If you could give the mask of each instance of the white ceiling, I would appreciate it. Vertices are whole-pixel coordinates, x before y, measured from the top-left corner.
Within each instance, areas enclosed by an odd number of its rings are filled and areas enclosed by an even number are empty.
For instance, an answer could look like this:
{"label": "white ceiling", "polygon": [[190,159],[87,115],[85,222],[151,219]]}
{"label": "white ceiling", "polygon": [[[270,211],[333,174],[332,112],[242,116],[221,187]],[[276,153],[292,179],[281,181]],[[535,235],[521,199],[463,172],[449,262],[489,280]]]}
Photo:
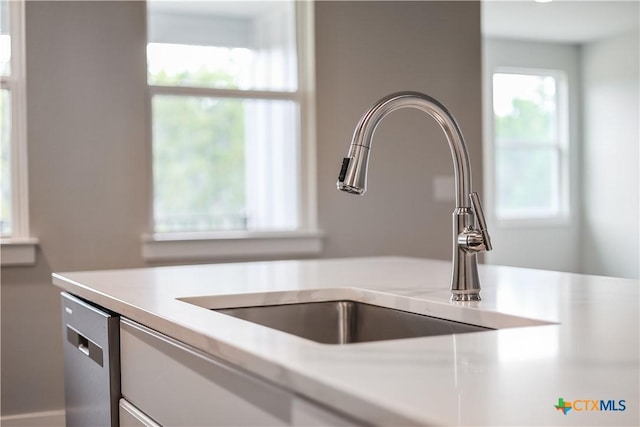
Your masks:
{"label": "white ceiling", "polygon": [[640,0],[613,1],[557,0],[545,3],[541,3],[531,0],[506,1],[492,0],[482,0],[482,34],[488,37],[521,39],[579,44],[586,43],[624,33],[639,28],[640,16]]}

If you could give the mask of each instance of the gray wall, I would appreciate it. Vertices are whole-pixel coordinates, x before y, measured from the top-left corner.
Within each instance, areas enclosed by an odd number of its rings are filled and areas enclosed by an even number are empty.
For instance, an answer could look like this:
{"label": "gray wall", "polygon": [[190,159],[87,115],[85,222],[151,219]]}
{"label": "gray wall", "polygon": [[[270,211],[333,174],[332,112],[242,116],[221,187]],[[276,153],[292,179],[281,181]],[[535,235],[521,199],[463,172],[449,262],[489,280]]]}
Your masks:
{"label": "gray wall", "polygon": [[28,145],[31,227],[33,235],[41,239],[36,266],[3,268],[1,294],[2,415],[63,408],[62,351],[58,292],[51,284],[50,273],[55,271],[142,266],[140,236],[145,229],[147,191],[145,147],[145,86],[146,82],[145,9],[143,2],[26,2],[26,22]]}
{"label": "gray wall", "polygon": [[639,249],[640,229],[639,195],[640,191],[639,174],[640,118],[639,99],[640,95],[639,42],[639,32],[634,32],[583,46],[582,52],[584,104],[583,198],[584,204],[584,229],[582,247],[582,266],[585,273],[635,278],[640,278],[640,253]]}
{"label": "gray wall", "polygon": [[[146,175],[145,22],[144,2],[27,2],[28,127],[31,228],[40,241],[36,267],[2,268],[2,351],[2,416],[63,408],[63,394],[59,303],[56,289],[49,283],[51,271],[142,267],[140,236],[145,231],[149,183]],[[371,161],[370,191],[360,199],[335,191],[337,172],[357,120],[369,105],[387,93],[398,90],[420,90],[441,99],[457,117],[468,141],[477,190],[481,191],[480,7],[478,2],[319,2],[316,7],[319,226],[327,233],[323,257],[395,254],[449,259],[450,253],[450,216],[454,202],[433,202],[432,181],[435,175],[452,175],[451,156],[442,133],[434,122],[417,111],[395,112],[378,130]]]}
{"label": "gray wall", "polygon": [[317,28],[316,35],[317,71],[318,183],[320,228],[327,232],[325,256],[342,256],[395,254],[451,259],[451,214],[455,202],[435,202],[431,184],[435,176],[453,176],[453,167],[448,145],[441,130],[433,120],[420,111],[407,109],[395,112],[381,123],[372,145],[367,194],[359,197],[336,191],[335,185],[342,158],[346,153],[356,123],[368,107],[384,95],[401,90],[422,91],[440,99],[456,117],[467,140],[474,174],[474,186],[482,195],[481,105],[480,4],[476,2],[319,2],[316,8]]}

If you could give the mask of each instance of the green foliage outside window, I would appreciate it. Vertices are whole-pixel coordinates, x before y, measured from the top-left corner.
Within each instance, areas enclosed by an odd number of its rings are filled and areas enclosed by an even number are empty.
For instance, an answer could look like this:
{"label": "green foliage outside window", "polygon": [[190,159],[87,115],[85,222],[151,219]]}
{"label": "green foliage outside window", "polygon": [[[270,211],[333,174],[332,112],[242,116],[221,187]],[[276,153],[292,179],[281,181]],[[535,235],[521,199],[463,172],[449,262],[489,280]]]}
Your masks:
{"label": "green foliage outside window", "polygon": [[176,86],[209,87],[233,87],[237,86],[236,79],[234,76],[222,71],[213,72],[204,68],[201,68],[195,71],[185,71],[173,74],[169,73],[165,70],[160,71],[149,75],[149,83],[157,85]]}
{"label": "green foliage outside window", "polygon": [[[543,101],[513,97],[511,104],[512,109],[508,115],[495,115],[495,133],[497,140],[514,141],[524,141],[545,142],[553,139],[554,121],[554,109],[544,108]],[[541,100],[545,100],[547,96],[543,93],[543,89],[541,86],[538,90]]]}
{"label": "green foliage outside window", "polygon": [[[498,215],[507,216],[536,212],[550,211],[557,209],[558,195],[558,162],[556,118],[556,102],[555,93],[546,93],[543,85],[539,84],[533,91],[537,96],[520,97],[517,92],[512,94],[510,108],[507,114],[495,112],[494,119],[496,146],[495,150],[496,172],[495,176],[497,209]],[[542,81],[543,77],[531,76]]]}
{"label": "green foliage outside window", "polygon": [[[191,96],[155,95],[153,99],[153,132],[154,204],[156,231],[202,231],[214,229],[246,229],[244,140],[244,100]],[[181,75],[168,76],[165,72],[154,76],[154,81],[169,85],[177,85],[186,79],[192,81],[192,77]],[[201,71],[198,76],[199,81],[232,79],[223,73],[216,73]]]}
{"label": "green foliage outside window", "polygon": [[499,205],[505,209],[514,210],[551,208],[555,174],[553,170],[557,165],[556,152],[553,148],[542,147],[530,149],[506,148],[498,148],[496,152],[496,180],[498,184],[497,195]]}

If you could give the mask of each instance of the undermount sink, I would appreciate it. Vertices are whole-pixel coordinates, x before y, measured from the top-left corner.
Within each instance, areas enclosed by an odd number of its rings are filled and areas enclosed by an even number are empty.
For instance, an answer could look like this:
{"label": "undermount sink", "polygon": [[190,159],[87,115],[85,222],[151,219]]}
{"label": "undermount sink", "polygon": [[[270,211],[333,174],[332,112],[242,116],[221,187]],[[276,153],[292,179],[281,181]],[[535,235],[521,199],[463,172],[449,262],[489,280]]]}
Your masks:
{"label": "undermount sink", "polygon": [[493,329],[428,316],[349,300],[313,302],[215,309],[214,311],[265,326],[321,343],[330,344],[345,344],[387,340],[488,331]]}

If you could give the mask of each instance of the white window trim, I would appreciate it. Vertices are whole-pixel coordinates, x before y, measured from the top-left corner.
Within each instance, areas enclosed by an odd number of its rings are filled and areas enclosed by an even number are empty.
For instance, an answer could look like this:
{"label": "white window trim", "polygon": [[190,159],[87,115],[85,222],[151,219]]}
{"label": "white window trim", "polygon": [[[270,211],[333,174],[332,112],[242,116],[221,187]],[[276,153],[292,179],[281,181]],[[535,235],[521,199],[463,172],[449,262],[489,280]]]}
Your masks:
{"label": "white window trim", "polygon": [[11,165],[12,195],[12,235],[0,239],[1,254],[0,261],[1,266],[23,266],[35,264],[38,240],[30,236],[29,223],[28,188],[27,133],[26,104],[26,69],[25,46],[25,26],[24,1],[8,1],[8,8],[12,47],[11,66],[11,77],[3,77],[0,83],[3,87],[9,87],[11,91],[12,111]]}
{"label": "white window trim", "polygon": [[[570,204],[570,167],[569,110],[568,77],[564,70],[533,67],[495,66],[487,74],[485,84],[486,91],[485,98],[485,109],[487,113],[485,117],[485,149],[486,153],[484,157],[485,179],[485,191],[489,214],[493,227],[503,229],[553,227],[564,227],[570,224],[572,214]],[[558,132],[560,155],[560,169],[562,173],[560,177],[560,212],[553,216],[514,218],[505,219],[497,217],[495,213],[495,146],[493,99],[493,77],[495,73],[523,74],[544,76],[551,75],[563,83],[558,88],[558,110],[566,113],[565,120],[558,120],[559,127]]]}
{"label": "white window trim", "polygon": [[[254,232],[250,231],[195,233],[148,233],[142,236],[142,257],[148,262],[187,261],[211,261],[237,259],[254,259],[318,255],[322,250],[324,233],[318,229],[317,220],[316,130],[315,115],[315,74],[314,5],[312,1],[296,1],[296,28],[298,63],[298,91],[289,93],[262,91],[241,91],[222,89],[148,86],[148,106],[154,93],[166,93],[196,95],[208,94],[212,96],[235,97],[249,97],[275,99],[289,99],[297,101],[300,106],[300,169],[298,175],[300,179],[299,193],[299,229],[295,231],[274,231]],[[152,231],[154,223],[153,206],[153,194],[151,190],[148,200],[149,211],[148,219]],[[149,131],[147,146],[148,158],[152,159],[152,135]],[[153,129],[150,107],[147,116],[147,129]],[[153,182],[152,162],[149,162],[148,173],[149,182]]]}
{"label": "white window trim", "polygon": [[318,231],[312,232],[295,231],[289,232],[255,232],[235,231],[229,232],[195,233],[171,233],[147,235],[143,236],[143,256],[145,260],[153,262],[186,261],[213,261],[220,260],[273,258],[295,256],[313,256],[321,252],[323,233]]}
{"label": "white window trim", "polygon": [[3,238],[0,244],[0,258],[2,267],[15,266],[30,266],[36,264],[36,249],[39,242],[34,238],[15,238]]}

